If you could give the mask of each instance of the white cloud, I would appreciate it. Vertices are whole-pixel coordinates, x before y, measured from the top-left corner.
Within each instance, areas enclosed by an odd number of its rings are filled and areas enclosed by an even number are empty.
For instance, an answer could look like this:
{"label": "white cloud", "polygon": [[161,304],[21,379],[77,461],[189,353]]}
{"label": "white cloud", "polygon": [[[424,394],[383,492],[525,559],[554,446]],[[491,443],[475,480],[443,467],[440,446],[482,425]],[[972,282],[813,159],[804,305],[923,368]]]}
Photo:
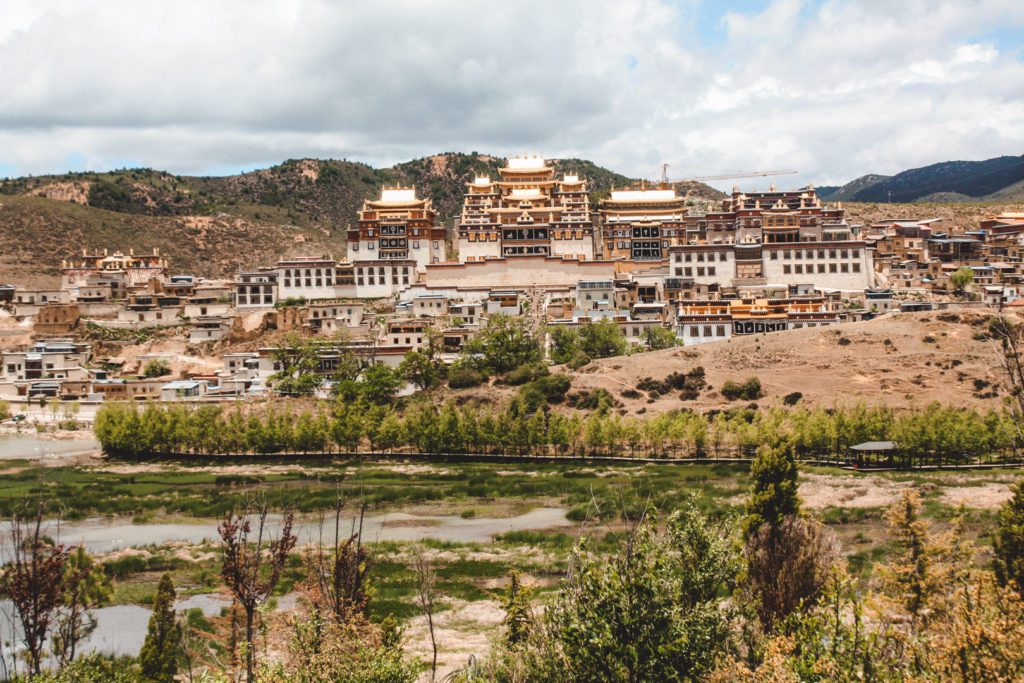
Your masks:
{"label": "white cloud", "polygon": [[160,2],[153,0],[108,0],[103,3],[7,0],[0,10],[0,165],[22,173],[56,172],[73,165],[99,169],[131,163],[188,173],[271,162],[298,156],[345,157],[383,164],[444,150],[584,156],[632,175],[652,176],[662,161],[674,162],[682,174],[700,169],[800,168],[788,181],[841,182],[866,172],[888,173],[949,158],[978,158],[1024,152],[1024,65],[1019,54],[991,36],[1024,32],[1024,5],[1006,0],[936,3],[775,0],[756,12],[724,11],[724,40],[710,43],[697,33],[700,0],[574,0],[479,4],[409,0],[367,3],[251,0]]}

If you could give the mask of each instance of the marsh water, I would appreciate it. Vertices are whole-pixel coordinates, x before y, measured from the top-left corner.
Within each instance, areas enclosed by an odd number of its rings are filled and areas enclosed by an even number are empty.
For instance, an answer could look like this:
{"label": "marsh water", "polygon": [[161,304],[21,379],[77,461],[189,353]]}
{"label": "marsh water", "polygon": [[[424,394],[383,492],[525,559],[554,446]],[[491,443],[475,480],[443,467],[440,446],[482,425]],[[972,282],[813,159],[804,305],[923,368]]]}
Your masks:
{"label": "marsh water", "polygon": [[[430,540],[466,543],[488,543],[497,535],[515,531],[547,530],[569,527],[565,507],[541,507],[510,517],[465,517],[458,515],[418,515],[402,512],[366,515],[362,528],[364,543],[371,544],[380,541],[417,541]],[[69,545],[83,544],[90,553],[104,554],[132,547],[143,547],[172,543],[197,544],[218,540],[217,520],[204,520],[188,523],[134,523],[129,519],[96,519],[73,522],[49,522],[45,533],[59,542]],[[94,610],[98,626],[79,651],[135,655],[141,649],[150,615],[149,607],[134,605],[117,605]],[[41,439],[33,433],[0,435],[0,460],[65,457],[96,452],[99,445],[91,438],[64,440]],[[0,667],[10,665],[17,630],[9,601],[0,601]],[[177,610],[199,608],[208,616],[218,615],[230,603],[223,594],[193,595],[176,601]],[[319,522],[308,518],[296,520],[295,530],[301,544],[318,542],[321,533]],[[283,521],[279,515],[268,519],[271,533],[277,534]],[[294,604],[294,595],[278,599],[278,609],[290,609]],[[355,520],[345,519],[342,535],[354,529]],[[6,537],[9,523],[0,521],[0,535]],[[323,530],[324,538],[333,537],[333,524]]]}
{"label": "marsh water", "polygon": [[27,427],[25,432],[0,434],[0,460],[14,460],[19,459],[34,460],[83,455],[89,455],[100,450],[98,442],[90,436],[78,435],[72,439],[63,439],[41,438]]}

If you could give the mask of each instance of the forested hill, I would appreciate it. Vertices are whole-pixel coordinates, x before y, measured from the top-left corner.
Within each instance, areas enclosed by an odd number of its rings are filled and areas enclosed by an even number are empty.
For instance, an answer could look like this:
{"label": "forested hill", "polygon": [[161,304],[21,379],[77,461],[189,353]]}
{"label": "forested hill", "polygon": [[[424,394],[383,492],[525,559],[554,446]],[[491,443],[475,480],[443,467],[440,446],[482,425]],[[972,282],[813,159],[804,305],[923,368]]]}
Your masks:
{"label": "forested hill", "polygon": [[820,192],[822,197],[831,201],[886,202],[1008,200],[1024,198],[1024,156],[1003,156],[980,161],[947,161],[904,171],[893,176],[875,175],[863,176],[828,193]]}
{"label": "forested hill", "polygon": [[[79,173],[0,180],[0,240],[11,247],[0,254],[0,280],[47,282],[58,274],[60,261],[86,248],[150,250],[158,246],[170,259],[174,270],[219,276],[287,254],[329,252],[339,255],[344,251],[344,229],[354,220],[364,198],[378,196],[381,186],[412,186],[432,200],[444,225],[450,227],[452,217],[458,214],[466,184],[477,174],[496,175],[503,158],[481,154],[445,153],[380,168],[345,160],[291,160],[269,168],[231,176],[207,177],[181,176],[150,169],[128,169],[103,173]],[[614,187],[629,186],[634,180],[583,159],[555,160],[557,173],[575,172],[587,179],[595,201]],[[700,198],[719,198],[722,193],[696,182],[680,189]]]}

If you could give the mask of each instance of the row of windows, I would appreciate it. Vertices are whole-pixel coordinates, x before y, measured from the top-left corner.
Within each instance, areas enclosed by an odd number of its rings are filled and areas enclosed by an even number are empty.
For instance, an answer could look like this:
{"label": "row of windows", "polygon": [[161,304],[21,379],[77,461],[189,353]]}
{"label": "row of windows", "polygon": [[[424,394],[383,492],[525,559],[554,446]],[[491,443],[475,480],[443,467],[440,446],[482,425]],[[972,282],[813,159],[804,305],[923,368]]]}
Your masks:
{"label": "row of windows", "polygon": [[[375,270],[371,265],[370,267],[360,267],[356,269],[357,276],[362,277],[364,274],[373,277]],[[375,268],[378,275],[383,278],[387,268],[383,266],[379,266]],[[409,267],[404,265],[401,269],[401,273],[404,275],[409,275]],[[392,275],[397,276],[399,267],[391,266]]]}
{"label": "row of windows", "polygon": [[[678,254],[676,256],[676,262],[682,262],[680,261],[690,262],[694,260],[697,262],[703,262],[706,260],[713,263],[716,259],[716,252],[711,252],[706,254],[703,252],[698,252],[694,254],[690,253],[686,253],[682,255]],[[728,260],[728,252],[717,252],[717,257],[719,261],[724,262]]]}
{"label": "row of windows", "polygon": [[[379,233],[381,235],[402,235],[406,234],[405,226],[381,226]],[[366,236],[371,238],[374,237],[374,229],[371,228],[366,231]],[[413,236],[419,236],[421,231],[418,229],[414,229],[411,231]]]}
{"label": "row of windows", "polygon": [[[404,239],[381,239],[381,249],[396,248],[404,248],[408,242]],[[412,242],[412,249],[420,249],[420,241],[416,240]],[[376,242],[370,242],[366,244],[368,250],[374,250]],[[433,250],[439,250],[439,241],[433,241]],[[352,244],[353,251],[359,251],[359,245],[357,242]]]}
{"label": "row of windows", "polygon": [[293,287],[293,282],[295,288],[309,287],[340,286],[344,285],[343,277],[340,273],[337,278],[332,281],[330,275],[326,278],[316,277],[315,278],[307,277],[304,279],[297,278],[293,280],[287,277],[283,280],[282,288],[289,288]]}
{"label": "row of windows", "polygon": [[718,325],[714,326],[708,325],[701,326],[693,325],[689,327],[689,337],[726,337],[726,325]]}
{"label": "row of windows", "polygon": [[[831,249],[827,250],[821,249],[815,250],[811,249],[803,250],[798,249],[796,250],[783,250],[783,260],[797,260],[806,259],[810,260],[827,258],[832,259],[840,258],[844,259],[853,258],[860,258],[860,249]],[[778,250],[770,251],[772,260],[778,260]]]}
{"label": "row of windows", "polygon": [[[374,286],[377,284],[377,280],[372,273],[365,278],[365,286]],[[407,275],[401,277],[401,284],[405,285],[409,285],[409,278]],[[383,285],[387,285],[388,283],[384,275],[380,275],[379,284]],[[357,277],[357,286],[364,286],[364,277]],[[391,284],[395,285],[399,284],[398,277],[393,274]]]}
{"label": "row of windows", "polygon": [[[716,275],[716,266],[710,266],[708,267],[696,267],[696,273],[698,277],[702,277],[706,275],[712,277]],[[694,268],[690,267],[681,268],[677,267],[675,270],[675,275],[678,276],[692,277],[693,275]]]}
{"label": "row of windows", "polygon": [[[839,264],[835,263],[829,263],[827,272],[832,273],[840,272],[845,273],[850,273],[852,264],[852,272],[861,273],[861,265],[858,261],[851,264],[843,262]],[[790,264],[783,264],[783,274],[789,274],[793,273],[798,274],[811,274],[815,272],[814,264],[807,264],[805,269],[804,264],[796,264],[791,266]],[[826,264],[817,264],[817,273],[826,273]]]}
{"label": "row of windows", "polygon": [[304,276],[307,277],[313,276],[320,277],[324,275],[331,278],[334,269],[330,268],[307,268],[303,269],[299,268],[286,268],[284,271],[284,277],[292,277],[299,278]]}

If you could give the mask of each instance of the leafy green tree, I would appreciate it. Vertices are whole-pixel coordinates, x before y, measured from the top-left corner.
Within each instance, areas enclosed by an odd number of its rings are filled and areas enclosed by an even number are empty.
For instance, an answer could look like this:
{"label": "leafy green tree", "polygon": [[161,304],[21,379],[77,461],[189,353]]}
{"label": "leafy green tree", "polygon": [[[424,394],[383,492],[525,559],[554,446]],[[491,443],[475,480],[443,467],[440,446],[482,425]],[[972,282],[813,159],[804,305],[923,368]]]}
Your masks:
{"label": "leafy green tree", "polygon": [[284,338],[281,343],[271,349],[271,357],[280,369],[269,378],[270,385],[281,394],[297,396],[308,396],[314,394],[323,382],[323,377],[319,372],[319,359],[324,346],[322,341],[306,338],[297,333],[291,333]]}
{"label": "leafy green tree", "polygon": [[148,683],[173,683],[177,672],[181,650],[181,629],[175,618],[174,603],[176,596],[170,575],[165,573],[159,583],[145,640],[139,655],[139,659],[142,672],[142,680]]}
{"label": "leafy green tree", "polygon": [[560,364],[569,363],[576,354],[581,353],[579,335],[575,329],[564,325],[558,325],[548,327],[548,332],[550,343],[549,353],[553,362]]}
{"label": "leafy green tree", "polygon": [[519,366],[541,360],[541,346],[540,341],[531,329],[527,319],[498,314],[490,317],[482,330],[465,344],[463,356],[482,358],[482,367],[495,373],[504,373],[512,370]]}
{"label": "leafy green tree", "polygon": [[523,653],[524,666],[533,669],[521,680],[638,682],[643,681],[691,681],[704,679],[729,640],[729,616],[718,606],[719,595],[732,590],[738,566],[731,527],[710,524],[692,503],[669,519],[666,535],[658,535],[653,519],[642,522],[622,549],[610,557],[589,552],[585,545],[576,553],[574,574],[544,617],[543,639],[536,652]]}
{"label": "leafy green tree", "polygon": [[399,371],[404,379],[421,390],[425,390],[437,385],[445,378],[445,363],[436,354],[426,349],[421,351],[411,351],[406,354],[399,367]]}
{"label": "leafy green tree", "polygon": [[960,268],[950,276],[950,280],[957,292],[962,292],[973,282],[974,278],[973,270],[969,267],[965,266]]}
{"label": "leafy green tree", "polygon": [[681,341],[674,331],[671,329],[660,326],[651,326],[646,329],[643,336],[644,345],[651,351],[669,348],[679,345]]}
{"label": "leafy green tree", "polygon": [[385,404],[391,402],[403,382],[401,375],[397,370],[380,363],[371,366],[363,371],[361,379],[361,397],[369,403],[378,404]]}
{"label": "leafy green tree", "polygon": [[1012,496],[999,510],[996,529],[993,535],[994,566],[996,577],[1003,586],[1015,584],[1015,588],[1024,599],[1024,479],[1020,479],[1012,487]]}
{"label": "leafy green tree", "polygon": [[579,349],[592,359],[624,355],[628,352],[628,343],[622,330],[613,320],[603,319],[596,322],[581,326],[578,331],[579,337]]}

